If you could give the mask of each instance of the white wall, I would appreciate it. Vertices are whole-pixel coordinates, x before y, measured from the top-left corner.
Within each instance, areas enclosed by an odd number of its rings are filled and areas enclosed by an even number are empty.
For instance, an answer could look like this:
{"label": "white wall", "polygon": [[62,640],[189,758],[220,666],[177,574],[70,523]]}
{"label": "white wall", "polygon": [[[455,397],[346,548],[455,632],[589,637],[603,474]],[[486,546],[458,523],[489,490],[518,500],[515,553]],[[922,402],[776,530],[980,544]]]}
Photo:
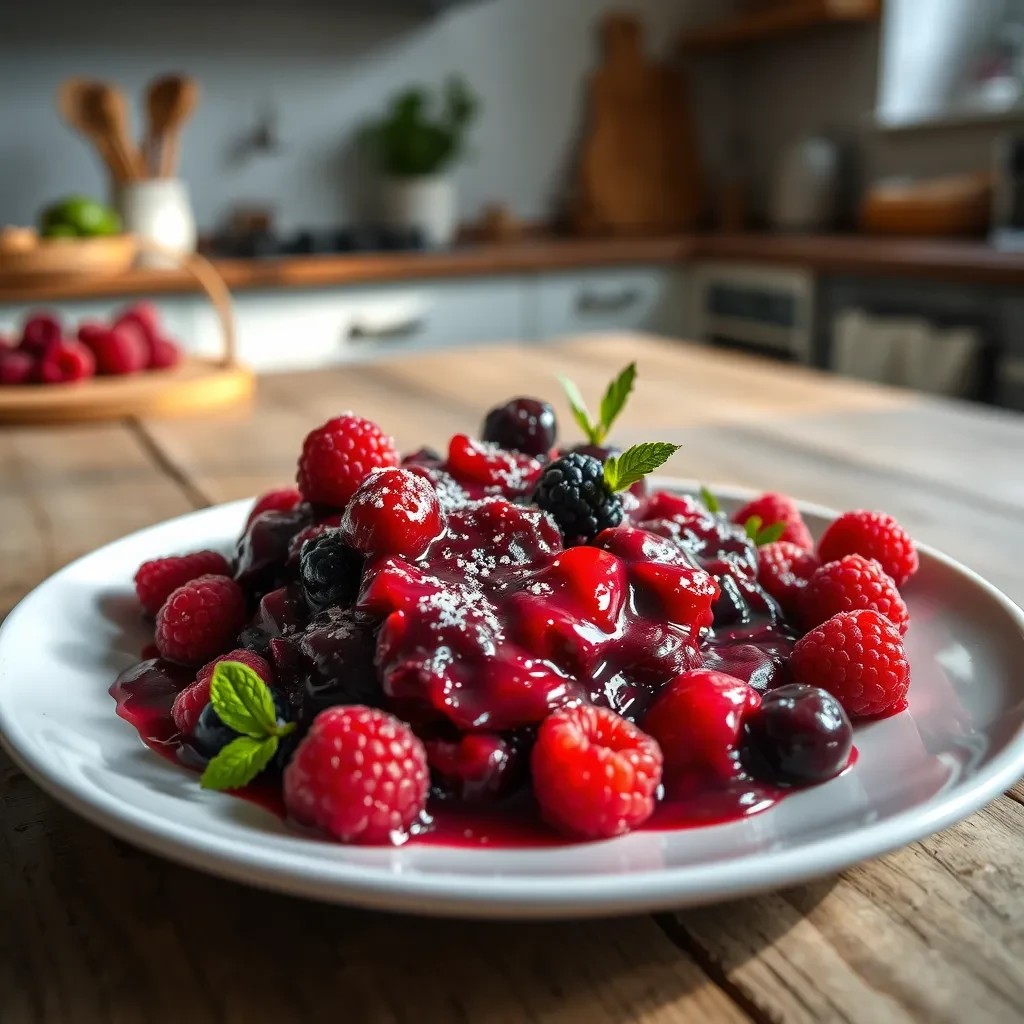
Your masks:
{"label": "white wall", "polygon": [[[49,0],[9,5],[5,6],[0,33],[0,222],[30,222],[47,199],[74,191],[103,195],[105,180],[91,149],[58,120],[52,100],[59,81],[71,75],[102,77],[119,83],[138,98],[147,79],[160,72],[184,70],[201,80],[203,102],[185,137],[182,164],[202,228],[214,227],[232,201],[274,202],[280,226],[337,222],[358,216],[363,207],[351,135],[368,113],[377,112],[396,89],[414,82],[438,83],[451,71],[461,72],[482,96],[483,112],[471,139],[476,157],[460,170],[462,215],[474,216],[483,202],[499,198],[510,202],[521,217],[549,216],[563,186],[581,116],[583,83],[597,53],[591,26],[602,11],[610,7],[636,9],[644,16],[652,49],[667,52],[678,27],[714,7],[714,0],[483,0],[432,18],[396,13],[397,0],[223,0],[217,5],[199,0],[148,5],[127,0],[102,0],[96,4]],[[268,98],[279,108],[283,147],[279,155],[238,159],[238,146]]]}

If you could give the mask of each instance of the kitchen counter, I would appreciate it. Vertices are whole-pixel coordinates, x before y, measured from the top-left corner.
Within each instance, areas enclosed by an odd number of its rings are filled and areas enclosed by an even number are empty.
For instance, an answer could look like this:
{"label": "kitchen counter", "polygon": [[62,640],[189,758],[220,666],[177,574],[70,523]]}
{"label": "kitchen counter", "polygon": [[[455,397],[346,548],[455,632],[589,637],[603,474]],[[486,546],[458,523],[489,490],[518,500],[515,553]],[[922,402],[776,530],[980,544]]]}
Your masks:
{"label": "kitchen counter", "polygon": [[[232,290],[269,290],[310,288],[434,278],[454,278],[633,264],[683,263],[700,259],[737,261],[798,266],[817,272],[911,277],[976,284],[1024,285],[1024,254],[999,252],[981,241],[881,238],[851,235],[783,235],[746,233],[738,234],[698,234],[643,238],[576,238],[541,236],[520,242],[466,245],[443,251],[348,254],[257,259],[217,259],[213,262]],[[196,291],[195,281],[184,272],[140,269],[115,278],[53,281],[26,284],[0,278],[0,302],[31,302],[116,296],[186,293]]]}
{"label": "kitchen counter", "polygon": [[[436,921],[318,904],[234,884],[155,857],[114,838],[56,804],[0,752],[0,1018],[7,1022],[102,1024],[117,1021],[387,1021],[564,1024],[651,1024],[845,1021],[866,1024],[956,1021],[1019,1023],[1024,999],[1024,786],[1019,784],[964,821],[919,842],[833,876],[713,907],[583,922]],[[542,381],[553,395],[555,374],[568,372],[590,396],[631,358],[640,364],[639,392],[615,428],[620,444],[654,437],[686,443],[668,470],[703,480],[779,489],[838,507],[885,506],[921,538],[963,559],[1018,601],[1024,600],[1024,571],[1016,558],[1024,495],[1018,484],[1024,425],[1004,414],[823,375],[810,370],[631,334],[554,345],[495,347],[479,360],[448,352],[262,380],[253,410],[223,416],[0,432],[0,517],[5,525],[0,616],[44,577],[91,548],[193,508],[246,496],[291,480],[302,435],[314,424],[347,407],[380,421],[405,449],[475,428],[482,410],[514,393],[531,394]]]}

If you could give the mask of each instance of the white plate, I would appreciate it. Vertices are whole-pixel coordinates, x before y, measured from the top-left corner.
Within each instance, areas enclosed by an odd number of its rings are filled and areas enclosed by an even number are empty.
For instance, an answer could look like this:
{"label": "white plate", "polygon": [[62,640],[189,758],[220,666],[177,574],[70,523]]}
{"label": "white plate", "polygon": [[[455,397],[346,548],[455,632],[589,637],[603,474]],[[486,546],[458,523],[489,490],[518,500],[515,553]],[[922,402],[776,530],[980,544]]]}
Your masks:
{"label": "white plate", "polygon": [[[410,845],[397,849],[348,847],[292,834],[275,816],[243,800],[199,789],[195,776],[145,749],[132,726],[117,718],[107,689],[117,673],[135,661],[146,637],[134,603],[132,576],[141,560],[163,553],[207,547],[230,548],[250,504],[237,502],[180,517],[124,538],[73,563],[39,586],[12,612],[0,633],[0,727],[5,747],[21,767],[50,794],[102,828],[156,853],[226,877],[322,900],[439,914],[529,917],[601,914],[690,905],[791,884],[840,869],[942,829],[981,807],[1024,774],[1024,613],[977,575],[935,551],[921,548],[921,570],[905,590],[912,621],[907,640],[913,672],[909,713],[857,728],[858,762],[843,778],[792,795],[770,810],[740,822],[675,832],[641,832],[610,841],[554,848],[499,851]],[[812,529],[820,531],[830,513],[810,506],[804,510]],[[721,487],[733,504],[748,495]]]}

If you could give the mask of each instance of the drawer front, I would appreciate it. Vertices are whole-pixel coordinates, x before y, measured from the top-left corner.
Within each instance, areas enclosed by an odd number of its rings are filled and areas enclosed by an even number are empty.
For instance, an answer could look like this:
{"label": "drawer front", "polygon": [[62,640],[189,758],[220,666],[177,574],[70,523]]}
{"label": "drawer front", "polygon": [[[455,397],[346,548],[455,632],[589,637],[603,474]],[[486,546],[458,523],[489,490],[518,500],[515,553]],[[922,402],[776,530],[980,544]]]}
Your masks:
{"label": "drawer front", "polygon": [[[72,336],[79,324],[85,321],[107,321],[136,300],[129,297],[117,297],[109,299],[65,301],[57,302],[0,304],[0,336],[17,336],[25,318],[34,312],[44,310],[54,312],[66,325],[67,335]],[[152,300],[159,311],[165,334],[186,348],[193,348],[193,336],[195,325],[194,311],[197,300],[193,298],[174,296]]]}
{"label": "drawer front", "polygon": [[[377,288],[317,290],[264,293],[243,292],[234,296],[240,357],[252,369],[267,371],[301,369],[376,358],[387,354],[469,344],[523,339],[526,328],[526,287],[518,277],[485,280],[386,286]],[[219,335],[212,309],[200,314],[197,334],[203,351],[214,351]]]}
{"label": "drawer front", "polygon": [[686,326],[685,273],[681,268],[657,267],[626,267],[606,270],[544,275],[538,279],[538,324],[540,337],[547,337],[603,330],[628,329],[675,335],[683,333]]}

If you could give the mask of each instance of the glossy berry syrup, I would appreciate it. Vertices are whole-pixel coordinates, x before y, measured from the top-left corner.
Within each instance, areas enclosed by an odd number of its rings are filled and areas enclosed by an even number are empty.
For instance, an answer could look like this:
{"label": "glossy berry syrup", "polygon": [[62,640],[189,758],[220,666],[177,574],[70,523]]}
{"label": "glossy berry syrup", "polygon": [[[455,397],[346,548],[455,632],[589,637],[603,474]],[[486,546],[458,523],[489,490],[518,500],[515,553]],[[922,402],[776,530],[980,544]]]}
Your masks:
{"label": "glossy berry syrup", "polygon": [[[591,544],[565,549],[552,520],[522,500],[540,465],[527,456],[503,454],[469,439],[454,438],[447,463],[426,452],[404,464],[433,482],[445,513],[445,531],[418,557],[408,560],[394,554],[367,559],[355,605],[313,611],[305,602],[294,559],[287,560],[289,535],[311,527],[308,509],[274,514],[273,531],[240,542],[239,566],[260,606],[246,634],[274,662],[276,685],[290,704],[301,732],[322,708],[339,703],[378,704],[409,722],[426,746],[433,782],[428,824],[415,842],[485,848],[547,846],[567,842],[540,821],[528,783],[529,752],[535,730],[551,711],[580,699],[608,707],[639,725],[669,679],[701,667],[736,676],[761,694],[790,683],[785,666],[797,633],[785,622],[778,606],[757,584],[757,552],[741,529],[689,499],[664,494],[632,497],[623,526],[599,534]],[[666,778],[664,796],[644,830],[676,829],[737,820],[770,807],[787,793],[787,786],[751,776],[743,763],[739,738],[714,767]],[[175,695],[194,679],[195,672],[156,658],[130,668],[110,687],[119,713],[154,751],[189,768],[202,768],[202,761],[176,731],[169,712]],[[269,772],[238,794],[283,816],[280,779]],[[742,721],[730,718],[733,735],[742,737]]]}

